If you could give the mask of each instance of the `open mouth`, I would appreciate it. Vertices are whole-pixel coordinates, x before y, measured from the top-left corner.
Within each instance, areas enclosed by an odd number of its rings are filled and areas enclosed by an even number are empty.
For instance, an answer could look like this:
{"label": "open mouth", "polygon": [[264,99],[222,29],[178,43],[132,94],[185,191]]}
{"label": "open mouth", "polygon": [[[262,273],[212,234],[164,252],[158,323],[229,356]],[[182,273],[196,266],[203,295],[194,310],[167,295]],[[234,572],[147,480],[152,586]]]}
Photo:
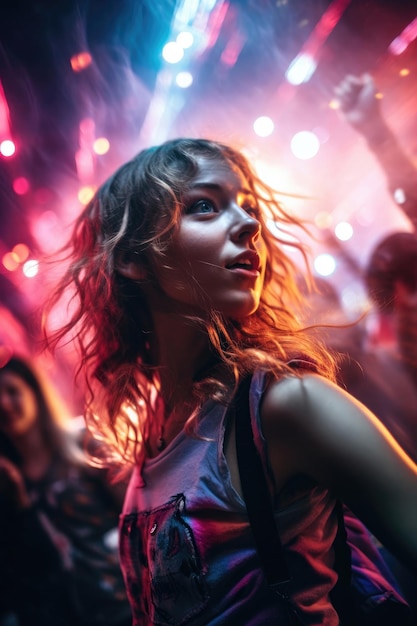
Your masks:
{"label": "open mouth", "polygon": [[233,264],[227,265],[227,269],[241,269],[252,270],[256,269],[253,263],[249,261],[244,261],[246,262],[241,261],[243,262],[238,262]]}
{"label": "open mouth", "polygon": [[260,268],[260,261],[259,256],[256,251],[248,250],[234,259],[233,262],[226,265],[226,268],[230,270],[243,270],[251,272],[258,272]]}

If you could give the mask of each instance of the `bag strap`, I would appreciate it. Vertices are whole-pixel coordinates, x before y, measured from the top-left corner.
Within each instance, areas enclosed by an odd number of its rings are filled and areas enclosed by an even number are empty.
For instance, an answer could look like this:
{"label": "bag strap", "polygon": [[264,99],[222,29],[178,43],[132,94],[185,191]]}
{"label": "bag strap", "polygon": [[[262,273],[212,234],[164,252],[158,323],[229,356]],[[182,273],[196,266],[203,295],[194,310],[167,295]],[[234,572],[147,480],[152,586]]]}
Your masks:
{"label": "bag strap", "polygon": [[264,469],[254,442],[249,407],[249,392],[251,377],[247,375],[239,385],[234,404],[235,414],[235,422],[237,459],[243,494],[258,553],[268,584],[275,592],[277,587],[284,586],[291,580],[274,516],[271,498],[265,478]]}
{"label": "bag strap", "polygon": [[[261,460],[254,443],[249,406],[249,392],[251,377],[247,376],[240,384],[234,402],[231,407],[235,415],[236,447],[238,464],[243,494],[246,504],[249,521],[251,526],[259,558],[269,587],[280,600],[286,614],[286,623],[290,626],[304,626],[304,623],[291,599],[288,590],[291,580],[279,534],[277,530],[271,499]],[[236,419],[236,408],[240,416]]]}

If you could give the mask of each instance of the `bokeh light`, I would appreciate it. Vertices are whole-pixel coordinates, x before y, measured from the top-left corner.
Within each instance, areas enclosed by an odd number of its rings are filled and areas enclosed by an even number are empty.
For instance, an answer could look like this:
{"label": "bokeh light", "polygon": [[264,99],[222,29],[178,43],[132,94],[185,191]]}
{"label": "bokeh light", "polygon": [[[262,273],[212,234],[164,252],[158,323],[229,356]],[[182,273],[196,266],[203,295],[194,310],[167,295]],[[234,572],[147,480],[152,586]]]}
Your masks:
{"label": "bokeh light", "polygon": [[271,135],[274,129],[274,122],[270,117],[266,116],[260,116],[254,121],[253,128],[256,134],[261,137],[265,137]]}
{"label": "bokeh light", "polygon": [[9,157],[13,156],[16,150],[15,143],[11,140],[5,140],[0,143],[0,153],[5,157]]}
{"label": "bokeh light", "polygon": [[291,63],[286,72],[286,77],[289,83],[293,85],[299,85],[309,80],[313,74],[317,66],[317,64],[313,57],[307,54],[299,54]]}
{"label": "bokeh light", "polygon": [[26,194],[29,190],[30,189],[30,185],[29,180],[22,176],[15,179],[14,179],[12,184],[14,192],[18,195],[22,195]]}
{"label": "bokeh light", "polygon": [[175,64],[182,60],[184,55],[184,51],[183,47],[176,42],[169,42],[163,47],[162,54],[165,61],[171,64]]}
{"label": "bokeh light", "polygon": [[18,268],[20,263],[19,258],[15,253],[11,252],[7,252],[7,253],[3,255],[2,262],[2,263],[6,270],[10,271],[14,271]]}
{"label": "bokeh light", "polygon": [[313,132],[309,131],[300,131],[294,135],[291,141],[291,150],[294,155],[295,156],[300,159],[305,160],[312,158],[318,153],[320,147],[320,143],[318,138]]}
{"label": "bokeh light", "polygon": [[108,139],[104,137],[100,137],[95,140],[93,144],[93,148],[94,152],[98,155],[103,155],[107,153],[109,151],[110,147],[110,143]]}
{"label": "bokeh light", "polygon": [[336,262],[333,256],[327,253],[319,254],[314,261],[314,268],[317,273],[321,276],[329,276],[335,272],[336,266]]}
{"label": "bokeh light", "polygon": [[74,72],[79,72],[88,67],[92,62],[92,58],[89,52],[81,52],[71,57],[70,62],[72,68]]}
{"label": "bokeh light", "polygon": [[12,254],[16,256],[18,259],[20,263],[22,263],[27,260],[28,257],[30,253],[29,249],[27,245],[23,243],[19,243],[14,246],[12,250]]}
{"label": "bokeh light", "polygon": [[407,198],[405,192],[403,188],[396,188],[393,194],[395,202],[400,205],[404,204]]}
{"label": "bokeh light", "polygon": [[187,88],[191,86],[193,82],[193,77],[191,73],[187,71],[181,71],[183,72],[179,72],[176,76],[176,83],[179,87],[183,88]]}
{"label": "bokeh light", "polygon": [[39,270],[39,263],[36,259],[33,259],[26,261],[23,266],[23,271],[24,275],[28,278],[32,278],[36,276],[38,274]]}
{"label": "bokeh light", "polygon": [[81,204],[84,205],[88,204],[88,203],[93,197],[97,187],[90,185],[83,187],[79,189],[78,194],[78,199]]}
{"label": "bokeh light", "polygon": [[336,225],[335,230],[335,234],[338,239],[342,241],[346,241],[350,239],[353,235],[353,228],[351,224],[347,222],[341,222]]}
{"label": "bokeh light", "polygon": [[182,31],[177,35],[176,40],[177,44],[183,48],[183,49],[187,49],[191,47],[193,45],[194,41],[194,37],[192,33],[188,31]]}

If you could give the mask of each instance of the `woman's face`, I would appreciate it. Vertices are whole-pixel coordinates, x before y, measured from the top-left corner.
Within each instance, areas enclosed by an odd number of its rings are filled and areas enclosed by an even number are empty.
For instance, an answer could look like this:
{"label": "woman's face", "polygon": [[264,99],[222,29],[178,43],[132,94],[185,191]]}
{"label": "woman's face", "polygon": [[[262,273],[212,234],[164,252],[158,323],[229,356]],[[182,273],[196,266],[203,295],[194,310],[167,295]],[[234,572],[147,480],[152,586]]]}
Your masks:
{"label": "woman's face", "polygon": [[4,371],[0,373],[0,431],[10,437],[17,437],[26,434],[33,426],[36,423],[38,415],[38,408],[35,394],[31,387],[19,376],[11,372]]}
{"label": "woman's face", "polygon": [[[202,314],[209,307],[232,319],[243,318],[255,312],[259,304],[264,281],[267,252],[262,236],[256,203],[242,174],[234,170],[226,163],[201,157],[198,160],[199,170],[189,185],[184,198],[185,207],[178,230],[169,243],[163,260],[157,259],[153,265],[153,273],[164,296],[163,305],[187,314]],[[162,301],[151,290],[148,295],[151,308]]]}

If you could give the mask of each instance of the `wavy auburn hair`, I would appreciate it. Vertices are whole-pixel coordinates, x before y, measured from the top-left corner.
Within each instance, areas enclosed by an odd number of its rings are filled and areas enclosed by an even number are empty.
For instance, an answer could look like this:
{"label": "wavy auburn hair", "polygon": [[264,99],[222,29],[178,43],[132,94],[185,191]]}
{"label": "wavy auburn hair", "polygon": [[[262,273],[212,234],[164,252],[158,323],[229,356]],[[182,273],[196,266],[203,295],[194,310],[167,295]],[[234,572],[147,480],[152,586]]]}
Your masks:
{"label": "wavy auburn hair", "polygon": [[[237,380],[241,374],[263,368],[277,378],[288,370],[288,362],[294,359],[307,359],[315,370],[330,378],[334,378],[334,360],[324,347],[300,325],[294,309],[301,298],[296,285],[296,268],[284,251],[285,245],[295,247],[306,257],[302,243],[280,239],[271,233],[265,221],[272,220],[282,227],[303,226],[300,221],[286,213],[276,198],[276,193],[259,179],[244,156],[232,147],[211,140],[182,138],[168,141],[159,146],[144,150],[117,170],[100,188],[77,220],[66,250],[67,270],[53,292],[45,310],[46,316],[70,290],[72,294],[69,319],[62,327],[46,334],[47,344],[53,349],[69,334],[77,342],[81,357],[79,372],[84,374],[89,389],[86,413],[87,425],[116,450],[119,456],[130,461],[144,459],[147,438],[160,432],[153,401],[158,388],[157,375],[150,358],[150,316],[139,284],[121,276],[116,267],[119,254],[135,254],[151,272],[152,259],[163,258],[166,243],[175,233],[182,215],[184,193],[198,170],[197,159],[202,157],[225,164],[242,174],[261,211],[262,235],[267,247],[267,263],[264,289],[258,310],[246,319],[237,321],[226,320],[217,311],[211,311],[206,319],[193,319],[205,328],[210,340],[214,361],[223,363]],[[195,383],[195,390],[202,397],[226,397],[222,382],[212,375],[203,375]],[[202,293],[202,302],[208,297]]]}

